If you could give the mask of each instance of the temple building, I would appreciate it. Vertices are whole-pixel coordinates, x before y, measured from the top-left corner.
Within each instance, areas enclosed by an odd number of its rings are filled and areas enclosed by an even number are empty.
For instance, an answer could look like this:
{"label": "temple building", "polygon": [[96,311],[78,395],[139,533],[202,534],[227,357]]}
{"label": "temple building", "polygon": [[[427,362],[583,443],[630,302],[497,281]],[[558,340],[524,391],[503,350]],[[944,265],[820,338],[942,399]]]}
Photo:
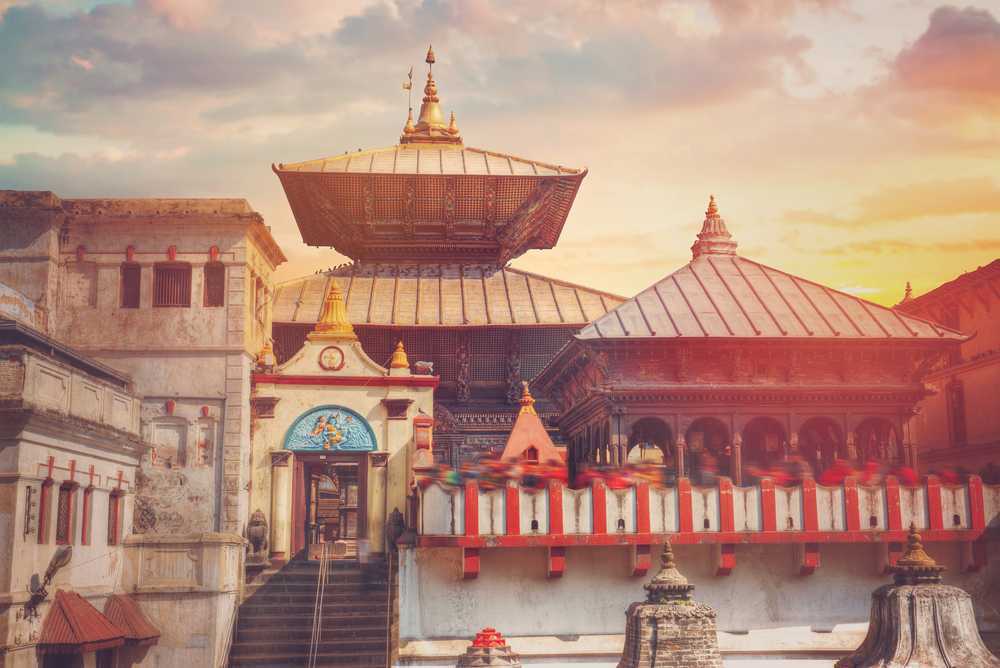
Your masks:
{"label": "temple building", "polygon": [[635,447],[655,444],[662,452],[662,459],[684,476],[702,469],[730,477],[739,485],[748,467],[766,471],[792,453],[800,454],[817,474],[841,458],[857,464],[873,461],[889,466],[915,465],[916,451],[908,424],[917,403],[928,395],[919,374],[943,354],[952,354],[967,337],[958,331],[908,313],[902,313],[744,258],[712,198],[689,263],[587,325],[558,353],[535,381],[535,387],[558,403],[561,430],[569,444],[570,462],[624,465]]}
{"label": "temple building", "polygon": [[[305,244],[331,247],[354,261],[322,273],[277,285],[274,302],[273,345],[279,363],[292,357],[317,321],[324,296],[335,283],[346,298],[348,315],[367,354],[384,364],[400,339],[413,360],[430,363],[442,382],[436,394],[435,457],[455,465],[483,453],[500,454],[512,425],[511,409],[520,400],[522,380],[531,380],[576,331],[624,301],[621,297],[512,268],[507,263],[530,250],[551,248],[556,244],[587,171],[465,146],[454,116],[446,122],[432,73],[434,52],[427,52],[429,69],[417,123],[410,114],[397,145],[273,167],[283,186]],[[540,396],[538,411],[556,438],[554,408]]]}
{"label": "temple building", "polygon": [[1000,482],[1000,415],[995,409],[997,389],[1000,385],[1000,318],[993,309],[1000,309],[1000,258],[987,265],[964,274],[916,298],[908,287],[904,299],[896,308],[903,312],[940,322],[971,335],[958,349],[938,359],[924,377],[924,381],[934,393],[921,402],[912,421],[914,437],[921,449],[920,462],[928,470],[958,465],[974,472],[992,465],[991,480]]}

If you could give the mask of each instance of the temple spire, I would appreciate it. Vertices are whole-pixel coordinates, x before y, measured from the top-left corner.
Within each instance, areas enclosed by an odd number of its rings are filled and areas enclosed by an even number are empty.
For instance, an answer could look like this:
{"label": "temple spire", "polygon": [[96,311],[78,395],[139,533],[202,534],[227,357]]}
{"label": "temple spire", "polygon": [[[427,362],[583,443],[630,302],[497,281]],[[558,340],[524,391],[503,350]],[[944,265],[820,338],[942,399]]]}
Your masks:
{"label": "temple spire", "polygon": [[523,387],[522,395],[520,401],[521,408],[520,413],[528,413],[537,415],[536,409],[534,407],[535,401],[529,390],[529,386],[527,381],[522,381]]}
{"label": "temple spire", "polygon": [[714,195],[711,194],[701,231],[691,249],[693,258],[709,254],[735,255],[737,244],[733,239],[727,228],[725,221],[719,214]]}
{"label": "temple spire", "polygon": [[400,144],[415,143],[432,143],[463,144],[453,113],[449,124],[446,120],[440,106],[440,100],[436,82],[433,77],[433,64],[437,61],[431,45],[424,60],[428,65],[427,80],[424,89],[424,95],[415,127],[412,123],[412,111],[400,139]]}
{"label": "temple spire", "polygon": [[905,287],[904,295],[902,303],[910,302],[913,298],[912,289],[910,281],[907,281]]}
{"label": "temple spire", "polygon": [[330,284],[322,308],[319,320],[314,329],[307,337],[311,340],[356,340],[357,338],[352,325],[348,319],[346,307],[336,279],[331,279]]}

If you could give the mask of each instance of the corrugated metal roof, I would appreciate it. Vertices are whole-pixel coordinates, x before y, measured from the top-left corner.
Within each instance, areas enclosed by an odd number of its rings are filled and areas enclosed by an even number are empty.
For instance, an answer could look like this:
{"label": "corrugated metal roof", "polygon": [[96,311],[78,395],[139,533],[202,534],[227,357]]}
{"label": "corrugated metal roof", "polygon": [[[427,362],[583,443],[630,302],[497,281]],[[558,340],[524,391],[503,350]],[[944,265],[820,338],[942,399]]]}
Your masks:
{"label": "corrugated metal roof", "polygon": [[58,590],[44,621],[38,643],[39,652],[48,653],[70,654],[91,652],[124,644],[124,632],[77,593],[68,591]]}
{"label": "corrugated metal roof", "polygon": [[137,602],[128,595],[116,594],[109,597],[105,603],[104,614],[109,620],[123,631],[125,639],[130,645],[142,646],[155,644],[160,636],[160,631],[146,618]]}
{"label": "corrugated metal roof", "polygon": [[337,156],[279,165],[278,171],[297,172],[409,174],[529,176],[552,176],[581,173],[580,169],[565,167],[471,147],[409,144],[403,144],[384,148],[347,153]]}
{"label": "corrugated metal roof", "polygon": [[612,338],[654,338],[699,337],[749,338],[762,337],[782,338],[931,339],[965,339],[961,333],[930,322],[821,285],[733,254],[708,253],[694,258],[691,262],[592,322],[578,334],[581,339]]}
{"label": "corrugated metal roof", "polygon": [[280,284],[275,291],[273,317],[275,323],[316,323],[329,281],[336,280],[346,300],[350,321],[356,325],[439,326],[515,325],[583,325],[625,301],[623,297],[601,292],[508,267],[500,270],[487,265],[427,264],[348,264],[326,272]]}

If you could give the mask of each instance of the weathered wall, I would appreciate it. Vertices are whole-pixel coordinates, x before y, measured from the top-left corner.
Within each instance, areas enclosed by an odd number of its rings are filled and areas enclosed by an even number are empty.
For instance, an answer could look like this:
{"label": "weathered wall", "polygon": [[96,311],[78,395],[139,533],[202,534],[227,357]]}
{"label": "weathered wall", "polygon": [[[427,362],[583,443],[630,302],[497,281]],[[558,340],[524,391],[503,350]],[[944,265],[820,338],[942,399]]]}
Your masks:
{"label": "weathered wall", "polygon": [[[508,636],[577,636],[624,633],[626,607],[644,596],[642,585],[649,579],[629,577],[629,551],[623,547],[571,547],[566,550],[566,572],[561,578],[547,580],[544,548],[482,549],[480,574],[476,580],[461,580],[460,550],[439,548],[404,549],[400,561],[400,635],[401,639],[470,638],[482,627],[494,626]],[[696,587],[695,598],[718,609],[718,631],[733,634],[767,630],[788,632],[779,635],[773,650],[821,647],[833,626],[868,622],[870,592],[889,580],[876,571],[878,545],[831,544],[822,546],[822,565],[813,576],[799,576],[794,546],[738,546],[736,568],[729,577],[715,577],[712,546],[675,546],[679,568]],[[961,575],[958,544],[931,543],[927,551],[947,568],[945,582],[963,587],[972,594],[983,630],[1000,631],[1000,545],[990,544],[992,560],[984,572]]]}

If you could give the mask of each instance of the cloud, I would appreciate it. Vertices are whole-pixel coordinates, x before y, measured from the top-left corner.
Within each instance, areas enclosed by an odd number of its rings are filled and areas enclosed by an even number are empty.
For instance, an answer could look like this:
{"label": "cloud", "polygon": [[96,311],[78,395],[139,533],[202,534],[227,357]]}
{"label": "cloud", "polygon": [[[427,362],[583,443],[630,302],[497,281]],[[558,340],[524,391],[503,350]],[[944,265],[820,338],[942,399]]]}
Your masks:
{"label": "cloud", "polygon": [[794,209],[785,211],[780,219],[787,224],[846,229],[909,221],[924,218],[945,218],[973,214],[1000,214],[1000,187],[989,177],[923,182],[887,187],[859,198],[854,207],[856,214],[849,216],[827,213],[810,209]]}
{"label": "cloud", "polygon": [[853,242],[818,250],[817,252],[828,255],[842,255],[851,256],[860,254],[869,255],[893,255],[927,253],[967,254],[973,252],[993,252],[1000,251],[1000,238],[982,238],[954,242],[940,241],[920,242],[897,239],[879,239],[867,241]]}

